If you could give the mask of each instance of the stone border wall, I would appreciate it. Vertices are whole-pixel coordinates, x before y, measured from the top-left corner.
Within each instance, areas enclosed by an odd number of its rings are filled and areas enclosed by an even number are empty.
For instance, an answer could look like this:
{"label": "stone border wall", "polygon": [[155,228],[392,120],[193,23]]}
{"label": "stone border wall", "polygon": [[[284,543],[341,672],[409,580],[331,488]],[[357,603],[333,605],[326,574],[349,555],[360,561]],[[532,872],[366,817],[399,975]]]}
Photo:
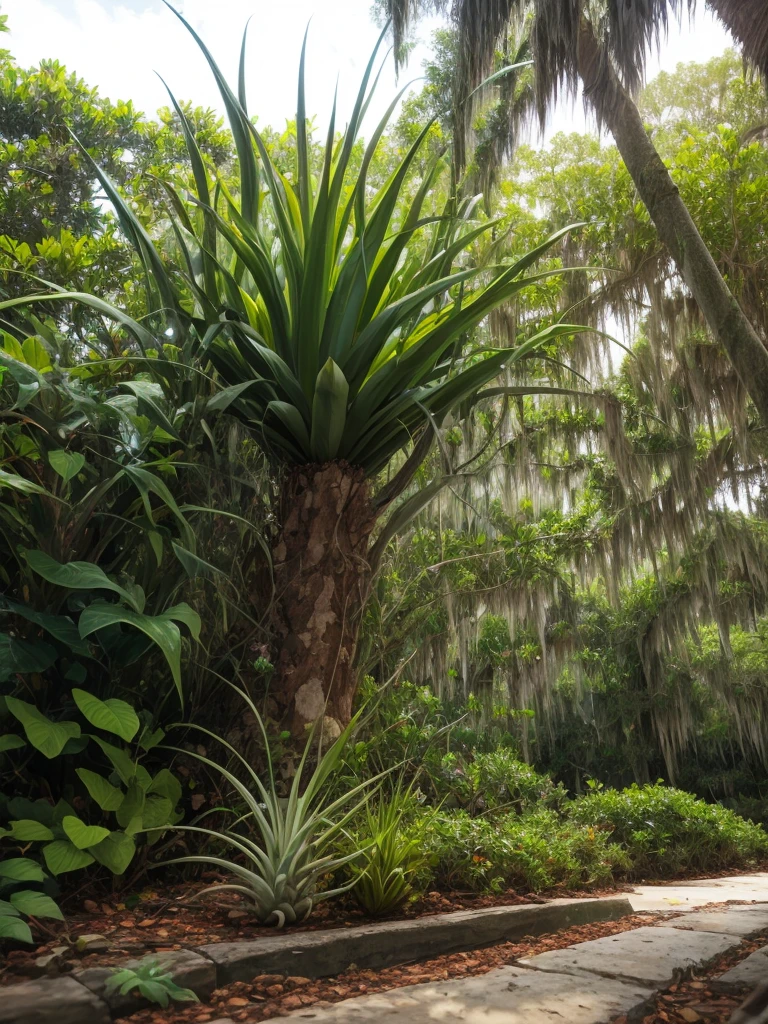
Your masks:
{"label": "stone border wall", "polygon": [[[576,925],[616,920],[634,913],[627,898],[561,899],[542,904],[469,910],[399,921],[322,931],[285,933],[255,940],[208,944],[119,964],[121,969],[148,960],[160,960],[178,985],[192,989],[204,1002],[215,989],[237,981],[249,981],[262,974],[281,974],[314,978],[337,975],[353,963],[359,968],[379,968],[563,930]],[[105,994],[105,984],[116,968],[95,966],[58,977],[29,981],[0,988],[0,1024],[109,1024],[112,1019],[126,1016],[152,1005],[136,995]]]}

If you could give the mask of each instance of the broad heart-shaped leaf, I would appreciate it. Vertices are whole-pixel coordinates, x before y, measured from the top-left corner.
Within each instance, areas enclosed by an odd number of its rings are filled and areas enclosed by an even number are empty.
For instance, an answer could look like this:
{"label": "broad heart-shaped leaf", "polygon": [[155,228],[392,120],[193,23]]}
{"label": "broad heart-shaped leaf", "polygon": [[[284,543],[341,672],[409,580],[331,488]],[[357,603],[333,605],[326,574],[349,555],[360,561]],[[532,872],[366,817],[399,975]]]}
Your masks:
{"label": "broad heart-shaped leaf", "polygon": [[171,824],[171,818],[174,808],[170,800],[164,797],[156,796],[148,796],[145,803],[141,814],[142,828],[147,829],[159,828]]}
{"label": "broad heart-shaped leaf", "polygon": [[4,860],[0,860],[0,878],[13,881],[40,882],[44,881],[45,875],[40,865],[32,859],[21,857]]}
{"label": "broad heart-shaped leaf", "polygon": [[109,830],[100,826],[88,826],[78,818],[74,816],[65,816],[62,822],[62,827],[74,846],[79,850],[84,850],[101,842],[110,834]]}
{"label": "broad heart-shaped leaf", "polygon": [[126,741],[130,741],[137,733],[140,725],[138,717],[133,709],[127,702],[114,698],[103,701],[86,691],[74,687],[72,691],[73,698],[79,709],[91,725],[114,734]]}
{"label": "broad heart-shaped leaf", "polygon": [[127,786],[136,775],[137,767],[126,752],[120,748],[116,747],[97,736],[90,737],[97,743],[109,759],[123,783]]}
{"label": "broad heart-shaped leaf", "polygon": [[53,723],[32,705],[13,697],[6,697],[7,708],[22,725],[29,741],[32,745],[50,759],[58,756],[69,739],[80,736],[80,727],[77,723],[69,722]]}
{"label": "broad heart-shaped leaf", "polygon": [[6,734],[4,735],[0,735],[0,753],[16,749],[23,748],[26,744],[24,740],[19,736],[12,734]]}
{"label": "broad heart-shaped leaf", "polygon": [[164,768],[159,771],[152,781],[147,791],[148,796],[155,794],[162,796],[169,800],[174,808],[175,808],[181,798],[182,792],[181,784],[169,769]]}
{"label": "broad heart-shaped leaf", "polygon": [[44,672],[54,664],[57,658],[56,650],[50,645],[40,641],[32,642],[19,637],[2,633],[0,637],[0,682],[10,680],[17,674],[40,673]]}
{"label": "broad heart-shaped leaf", "polygon": [[32,801],[22,797],[15,797],[8,802],[7,810],[9,815],[14,819],[33,819],[51,827],[59,822],[55,819],[55,808],[42,798]]}
{"label": "broad heart-shaped leaf", "polygon": [[54,876],[86,867],[92,863],[94,859],[90,853],[79,849],[71,842],[67,840],[58,840],[43,847],[43,854],[47,867]]}
{"label": "broad heart-shaped leaf", "polygon": [[[6,597],[0,597],[0,610],[8,610],[39,626],[56,639],[62,642],[72,651],[85,657],[91,656],[88,644],[81,639],[76,626],[72,619],[66,616],[38,612],[26,604],[15,602]],[[81,671],[85,674],[85,670],[80,666]],[[66,678],[70,678],[69,671]]]}
{"label": "broad heart-shaped leaf", "polygon": [[142,827],[140,821],[144,808],[146,800],[145,792],[138,781],[134,779],[130,784],[127,792],[116,813],[117,821],[123,828],[137,830]]}
{"label": "broad heart-shaped leaf", "polygon": [[43,372],[52,370],[50,354],[39,337],[32,336],[25,339],[22,345],[22,350],[25,362],[30,366],[39,371]]}
{"label": "broad heart-shaped leaf", "polygon": [[19,911],[16,910],[10,902],[0,899],[0,916],[8,916],[15,917],[19,916]]}
{"label": "broad heart-shaped leaf", "polygon": [[116,811],[123,799],[123,794],[121,790],[111,785],[108,781],[98,774],[87,769],[79,768],[75,771],[86,787],[91,797],[103,811]]}
{"label": "broad heart-shaped leaf", "polygon": [[71,453],[62,449],[55,449],[49,453],[48,459],[51,466],[62,478],[64,482],[68,482],[76,476],[82,469],[85,464],[85,457],[80,453]]}
{"label": "broad heart-shaped leaf", "polygon": [[92,847],[90,851],[98,862],[106,867],[115,875],[122,875],[130,864],[136,848],[134,839],[122,832],[113,832],[96,846]]}
{"label": "broad heart-shaped leaf", "polygon": [[10,899],[11,903],[16,910],[27,916],[50,918],[58,920],[65,920],[60,909],[53,899],[43,893],[31,890],[22,890],[11,894]]}
{"label": "broad heart-shaped leaf", "polygon": [[[119,595],[133,608],[139,609],[134,595],[113,581],[94,563],[78,561],[62,564],[41,551],[31,550],[26,552],[26,559],[32,570],[49,582],[69,589],[82,590],[102,589],[110,591]],[[81,632],[81,637],[85,635]]]}
{"label": "broad heart-shaped leaf", "polygon": [[23,819],[8,822],[11,828],[11,837],[23,842],[38,841],[52,841],[54,838],[53,832],[46,826],[40,822],[32,819]]}
{"label": "broad heart-shaped leaf", "polygon": [[145,615],[119,606],[100,602],[96,602],[87,607],[80,616],[79,627],[81,637],[85,637],[108,626],[123,623],[130,625],[142,631],[160,647],[169,665],[181,702],[183,698],[181,679],[181,633],[175,621],[181,621],[188,627],[194,638],[198,639],[201,626],[200,618],[194,610],[184,603],[179,604],[156,616]]}
{"label": "broad heart-shaped leaf", "polygon": [[0,914],[0,940],[8,940],[24,942],[32,945],[34,942],[31,931],[28,925],[18,917],[8,916]]}

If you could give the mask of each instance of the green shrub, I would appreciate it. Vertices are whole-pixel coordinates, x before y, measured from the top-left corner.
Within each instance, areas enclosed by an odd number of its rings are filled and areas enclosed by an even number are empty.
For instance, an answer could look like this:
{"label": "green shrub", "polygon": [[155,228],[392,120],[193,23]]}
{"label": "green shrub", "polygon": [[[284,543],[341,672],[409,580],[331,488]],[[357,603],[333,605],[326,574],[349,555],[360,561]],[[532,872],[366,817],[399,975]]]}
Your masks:
{"label": "green shrub", "polygon": [[[1,700],[17,728],[25,733],[8,733],[0,738],[0,750],[23,751],[25,768],[36,763],[60,784],[65,777],[74,779],[62,787],[68,799],[30,799],[22,795],[7,796],[0,791],[0,939],[32,942],[31,932],[21,916],[62,918],[51,896],[58,895],[60,876],[101,864],[116,876],[124,875],[139,849],[145,850],[159,839],[166,827],[183,817],[178,805],[182,796],[181,784],[168,768],[162,768],[152,777],[140,760],[158,742],[159,734],[151,734],[129,703],[113,698],[103,701],[77,686],[72,691],[73,706],[66,720],[53,721],[28,702],[8,696]],[[132,748],[115,745],[121,741],[132,744]],[[31,891],[30,883],[40,888]]]}
{"label": "green shrub", "polygon": [[541,810],[521,816],[511,814],[474,818],[464,811],[437,812],[414,822],[411,834],[417,837],[424,852],[431,855],[435,884],[446,889],[481,891],[502,891],[511,887],[533,892],[554,887],[580,888],[609,883],[613,874],[626,870],[627,862],[624,852],[604,833],[587,826],[563,819],[553,810]]}
{"label": "green shrub", "polygon": [[715,871],[749,866],[768,855],[768,834],[760,827],[718,804],[710,804],[686,792],[658,784],[651,786],[632,786],[621,791],[609,790],[597,791],[569,805],[569,817],[573,821],[607,834],[627,851],[632,876],[673,877],[692,871]]}
{"label": "green shrub", "polygon": [[428,875],[430,859],[417,835],[409,834],[403,824],[413,802],[411,791],[397,788],[390,798],[380,801],[374,812],[367,808],[366,820],[354,844],[361,850],[359,857],[350,864],[350,872],[355,881],[353,893],[361,907],[371,916],[382,916],[395,910],[415,895],[419,887],[417,878],[424,884]]}

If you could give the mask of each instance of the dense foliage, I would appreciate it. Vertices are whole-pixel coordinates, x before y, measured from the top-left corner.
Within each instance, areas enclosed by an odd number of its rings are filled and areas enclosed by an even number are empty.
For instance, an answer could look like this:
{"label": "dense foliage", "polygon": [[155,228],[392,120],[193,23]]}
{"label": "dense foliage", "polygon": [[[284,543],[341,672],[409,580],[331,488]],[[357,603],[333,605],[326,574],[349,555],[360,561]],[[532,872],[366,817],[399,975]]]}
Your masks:
{"label": "dense foliage", "polygon": [[[632,879],[751,867],[768,857],[766,831],[736,814],[767,818],[768,598],[765,432],[673,270],[615,149],[592,137],[557,136],[544,151],[521,146],[504,166],[532,93],[527,67],[481,96],[464,178],[444,153],[458,127],[449,73],[456,37],[443,32],[423,91],[365,144],[358,138],[371,64],[349,129],[319,143],[308,126],[302,80],[297,120],[282,131],[258,130],[211,60],[229,119],[175,100],[152,121],[127,102],[112,104],[53,61],[29,71],[0,55],[0,940],[32,942],[37,919],[61,920],[76,892],[133,888],[149,869],[193,881],[204,867],[221,873],[260,923],[301,921],[320,900],[350,896],[371,916],[392,914],[427,888],[481,892],[575,890]],[[767,147],[755,128],[768,114],[764,92],[732,54],[651,83],[641,108],[728,283],[764,333]],[[331,613],[314,591],[305,633],[280,606],[295,574],[284,562],[285,485],[308,464],[332,461],[365,492],[364,546],[344,546],[359,524],[331,517],[330,543],[353,580],[339,614],[344,628],[330,677],[362,681],[350,724],[331,711],[327,687],[305,718],[285,718],[292,671],[319,672],[320,652],[310,629]],[[116,977],[114,986],[174,997],[160,971]],[[299,536],[311,562],[325,556]]]}

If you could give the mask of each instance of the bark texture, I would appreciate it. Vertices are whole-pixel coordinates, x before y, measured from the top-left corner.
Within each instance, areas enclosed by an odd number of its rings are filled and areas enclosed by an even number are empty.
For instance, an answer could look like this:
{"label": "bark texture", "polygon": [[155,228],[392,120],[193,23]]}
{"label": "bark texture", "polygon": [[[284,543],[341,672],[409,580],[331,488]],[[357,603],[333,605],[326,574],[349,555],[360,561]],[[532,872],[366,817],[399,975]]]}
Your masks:
{"label": "bark texture", "polygon": [[350,719],[357,683],[354,663],[361,613],[371,577],[367,556],[370,536],[377,518],[363,471],[338,461],[320,465],[306,465],[293,470],[283,482],[280,504],[280,528],[273,549],[275,584],[275,628],[280,646],[272,692],[294,737],[303,736],[306,726],[323,718],[325,735],[331,740]]}
{"label": "bark texture", "polygon": [[593,105],[600,120],[611,131],[619,151],[662,240],[671,252],[682,278],[694,297],[714,336],[724,348],[741,382],[754,403],[763,422],[768,425],[768,351],[728,287],[704,242],[667,169],[646,131],[636,105],[621,83],[608,58],[597,42],[592,28],[586,19],[582,19],[579,32],[578,71],[583,83],[585,96]]}

